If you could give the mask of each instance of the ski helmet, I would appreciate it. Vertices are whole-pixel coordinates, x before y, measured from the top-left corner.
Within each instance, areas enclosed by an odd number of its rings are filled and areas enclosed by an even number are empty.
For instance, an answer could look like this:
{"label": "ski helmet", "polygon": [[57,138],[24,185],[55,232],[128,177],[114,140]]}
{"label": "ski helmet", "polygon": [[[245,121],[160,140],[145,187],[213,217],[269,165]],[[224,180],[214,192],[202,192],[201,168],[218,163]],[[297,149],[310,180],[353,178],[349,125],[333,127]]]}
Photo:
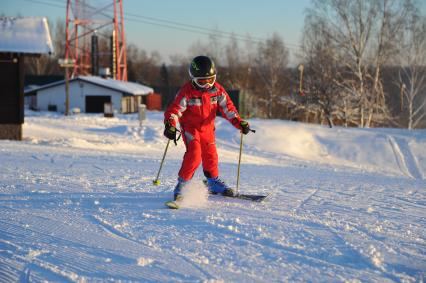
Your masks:
{"label": "ski helmet", "polygon": [[216,79],[216,68],[214,62],[209,57],[205,56],[196,56],[191,62],[189,69],[189,73],[192,80],[194,84],[203,89],[207,89],[211,88],[214,84]]}

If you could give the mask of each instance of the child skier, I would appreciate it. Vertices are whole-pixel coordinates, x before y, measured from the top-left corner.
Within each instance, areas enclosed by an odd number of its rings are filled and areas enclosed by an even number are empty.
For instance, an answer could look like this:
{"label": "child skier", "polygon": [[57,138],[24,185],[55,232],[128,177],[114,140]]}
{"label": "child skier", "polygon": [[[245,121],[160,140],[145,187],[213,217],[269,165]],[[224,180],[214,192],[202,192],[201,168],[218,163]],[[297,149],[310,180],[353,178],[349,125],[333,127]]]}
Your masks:
{"label": "child skier", "polygon": [[[165,126],[164,135],[168,138],[176,142],[177,131],[181,132],[186,148],[181,167],[179,173],[178,182],[174,190],[174,200],[182,199],[181,192],[182,188],[191,180],[198,166],[202,163],[203,171],[207,179],[207,185],[210,193],[230,196],[234,196],[234,190],[229,187],[219,178],[218,165],[218,157],[215,142],[215,118],[218,109],[223,116],[244,134],[248,134],[250,130],[248,122],[242,120],[225,89],[216,81],[216,70],[214,62],[208,56],[196,56],[190,64],[189,69],[191,81],[182,86],[172,103],[165,112]],[[177,129],[179,123],[180,130]]]}

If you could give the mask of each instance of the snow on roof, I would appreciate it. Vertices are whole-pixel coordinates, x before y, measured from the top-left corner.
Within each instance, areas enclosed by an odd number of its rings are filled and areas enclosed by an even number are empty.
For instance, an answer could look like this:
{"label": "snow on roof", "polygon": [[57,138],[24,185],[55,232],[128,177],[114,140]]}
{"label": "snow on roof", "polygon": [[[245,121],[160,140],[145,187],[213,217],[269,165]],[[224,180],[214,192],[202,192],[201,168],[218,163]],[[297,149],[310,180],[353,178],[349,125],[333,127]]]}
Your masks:
{"label": "snow on roof", "polygon": [[147,86],[137,83],[132,82],[122,81],[111,79],[105,79],[101,77],[93,76],[79,76],[78,78],[82,80],[107,87],[113,89],[126,93],[128,93],[134,95],[141,95],[148,94],[153,92],[155,91],[151,88]]}
{"label": "snow on roof", "polygon": [[[69,80],[72,81],[79,80],[94,84],[100,86],[115,90],[120,92],[132,95],[144,95],[155,92],[152,88],[138,83],[133,82],[121,81],[113,79],[106,79],[101,77],[93,76],[79,76]],[[29,89],[24,90],[25,94],[35,92],[44,89],[63,84],[65,83],[65,80],[55,82],[51,83],[35,88]]]}
{"label": "snow on roof", "polygon": [[0,17],[0,52],[28,53],[32,54],[53,53],[54,51],[48,25],[46,18],[28,17],[24,18]]}

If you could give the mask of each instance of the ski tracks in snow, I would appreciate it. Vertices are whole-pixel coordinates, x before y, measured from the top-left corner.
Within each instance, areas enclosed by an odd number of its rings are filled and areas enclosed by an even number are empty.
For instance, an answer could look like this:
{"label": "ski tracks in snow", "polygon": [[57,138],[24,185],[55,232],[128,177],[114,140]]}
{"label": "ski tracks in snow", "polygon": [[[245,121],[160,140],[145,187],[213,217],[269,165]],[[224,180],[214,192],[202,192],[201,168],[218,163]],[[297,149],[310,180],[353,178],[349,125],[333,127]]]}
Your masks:
{"label": "ski tracks in snow", "polygon": [[395,156],[396,161],[401,171],[406,175],[414,179],[420,180],[425,178],[420,171],[417,159],[414,156],[407,141],[402,138],[398,138],[388,135],[387,137]]}
{"label": "ski tracks in snow", "polygon": [[318,188],[314,188],[316,189],[312,189],[310,193],[309,193],[307,197],[302,200],[301,201],[293,210],[295,213],[299,213],[301,209],[303,209],[304,206],[318,193],[320,189]]}
{"label": "ski tracks in snow", "polygon": [[[177,265],[181,268],[186,271],[186,276],[190,277],[190,274],[194,274],[193,270],[202,274],[206,278],[215,278],[209,272],[202,268],[199,264],[195,263],[192,259],[184,255],[180,254],[176,254],[175,252],[155,247],[154,248],[139,240],[129,232],[124,232],[119,228],[115,225],[111,223],[99,216],[95,215],[88,215],[86,218],[95,225],[100,226],[109,234],[114,238],[118,239],[122,241],[129,241],[135,245],[142,246],[146,249],[150,250],[154,249],[157,253],[160,252],[163,259],[160,260],[155,260],[148,258],[138,258],[138,264],[143,266],[156,262],[157,264],[161,262],[165,265]],[[174,269],[169,266],[163,272],[163,274],[172,273],[177,278],[181,276],[185,277],[184,275],[171,271]],[[165,258],[171,259],[168,263],[164,258],[165,254],[169,255]],[[193,269],[192,273],[190,270]]]}

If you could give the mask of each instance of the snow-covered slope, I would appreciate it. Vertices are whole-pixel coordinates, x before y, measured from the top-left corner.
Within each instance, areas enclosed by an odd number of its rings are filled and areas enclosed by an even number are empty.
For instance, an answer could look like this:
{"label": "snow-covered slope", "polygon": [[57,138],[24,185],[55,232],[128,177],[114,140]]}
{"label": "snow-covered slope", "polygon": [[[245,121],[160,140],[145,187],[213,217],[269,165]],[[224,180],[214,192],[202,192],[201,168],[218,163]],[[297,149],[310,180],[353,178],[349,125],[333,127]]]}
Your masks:
{"label": "snow-covered slope", "polygon": [[[410,131],[391,129],[355,129],[333,128],[274,120],[249,120],[257,132],[244,137],[244,153],[241,171],[241,192],[270,194],[268,199],[261,204],[206,195],[200,169],[196,174],[188,192],[190,200],[183,209],[175,211],[164,208],[164,202],[171,197],[184,149],[183,145],[170,146],[160,179],[161,186],[152,186],[167,141],[162,136],[162,112],[150,112],[141,129],[135,115],[120,116],[110,119],[95,115],[80,115],[65,117],[50,113],[27,112],[23,142],[0,141],[0,282],[40,282],[45,280],[57,282],[111,281],[170,282],[294,282],[302,281],[329,282],[357,281],[390,282],[423,282],[426,275],[426,131]],[[230,185],[235,185],[240,134],[224,120],[217,118],[217,144],[219,149],[221,177]]]}

